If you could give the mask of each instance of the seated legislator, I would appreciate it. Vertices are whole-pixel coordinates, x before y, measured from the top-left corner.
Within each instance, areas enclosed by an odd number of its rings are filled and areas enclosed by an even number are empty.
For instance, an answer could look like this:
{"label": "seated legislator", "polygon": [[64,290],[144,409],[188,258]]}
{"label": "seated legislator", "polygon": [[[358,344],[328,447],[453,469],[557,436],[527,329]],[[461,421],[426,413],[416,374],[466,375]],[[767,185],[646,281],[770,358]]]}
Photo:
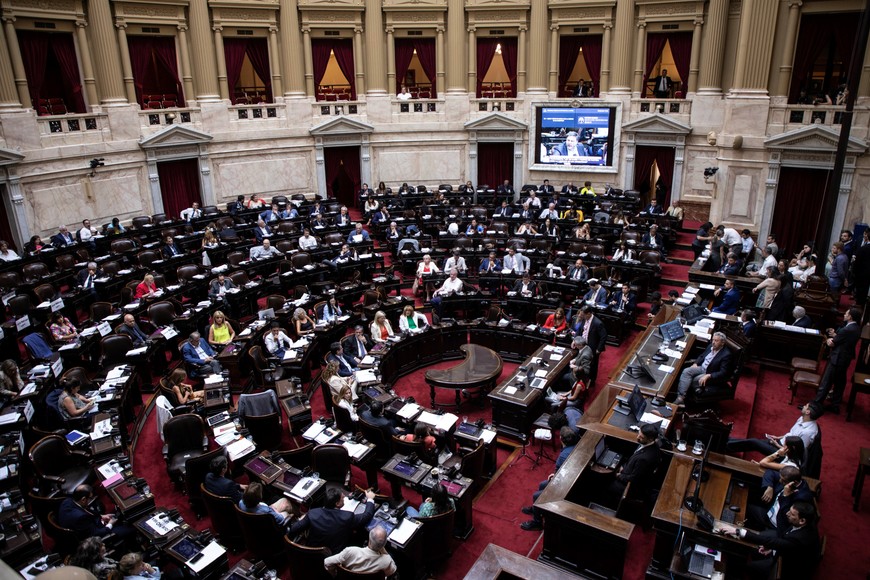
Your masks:
{"label": "seated legislator", "polygon": [[101,269],[99,269],[96,262],[88,262],[87,266],[76,274],[76,278],[77,286],[83,290],[83,291],[91,293],[94,298],[96,297],[95,283],[97,279],[102,278],[104,274]]}
{"label": "seated legislator", "polygon": [[335,322],[344,314],[335,296],[331,296],[321,310],[320,315],[320,320],[327,323]]}
{"label": "seated legislator", "polygon": [[208,336],[208,343],[214,347],[221,347],[233,341],[235,337],[235,332],[227,320],[226,316],[221,310],[216,310],[212,317],[212,323],[209,327]]}
{"label": "seated legislator", "polygon": [[388,534],[384,526],[375,526],[370,530],[367,544],[363,547],[349,546],[337,554],[327,557],[324,561],[324,565],[327,571],[334,575],[339,566],[355,574],[368,575],[376,574],[382,577],[389,577],[395,574],[397,570],[396,564],[385,548]]}
{"label": "seated legislator", "polygon": [[264,240],[272,235],[272,231],[270,226],[260,218],[257,223],[253,230],[255,238],[258,243],[262,243]]}
{"label": "seated legislator", "polygon": [[739,275],[742,267],[742,263],[737,254],[729,252],[726,258],[726,262],[718,269],[718,273],[726,275],[735,276]]}
{"label": "seated legislator", "polygon": [[366,498],[362,513],[358,513],[342,510],[344,503],[344,496],[338,489],[328,489],[325,494],[324,507],[314,508],[291,525],[289,533],[291,537],[307,531],[307,545],[314,547],[326,547],[333,554],[339,554],[348,544],[353,531],[365,527],[371,520],[376,510],[374,501],[375,493],[369,489],[365,493]]}
{"label": "seated legislator", "polygon": [[502,265],[501,260],[498,259],[495,251],[490,251],[488,257],[483,259],[479,267],[479,274],[492,274],[502,272]]}
{"label": "seated legislator", "polygon": [[294,311],[292,318],[296,330],[297,336],[303,336],[311,334],[314,332],[315,323],[303,308],[297,307]]}
{"label": "seated legislator", "polygon": [[164,243],[161,249],[162,254],[164,259],[170,259],[179,256],[183,255],[184,253],[175,243],[172,236],[166,236],[164,239]]}
{"label": "seated legislator", "polygon": [[321,381],[328,385],[332,398],[339,397],[342,389],[346,387],[351,389],[352,397],[353,402],[357,399],[357,382],[355,378],[351,376],[347,377],[340,376],[339,371],[339,365],[338,361],[334,360],[328,362],[321,374]]}
{"label": "seated legislator", "polygon": [[656,199],[653,197],[650,201],[650,205],[643,209],[641,213],[646,213],[656,215],[660,215],[664,213],[664,208],[658,204]]}
{"label": "seated legislator", "polygon": [[96,405],[95,401],[80,393],[81,387],[81,382],[76,378],[70,378],[61,380],[60,385],[62,391],[57,403],[58,410],[63,418],[67,421],[85,415]]}
{"label": "seated legislator", "polygon": [[225,294],[230,290],[237,288],[236,284],[230,278],[226,277],[223,273],[219,273],[217,279],[211,281],[209,286],[208,297],[212,300],[223,300]]}
{"label": "seated legislator", "polygon": [[[424,278],[440,272],[440,270],[436,264],[431,260],[431,256],[429,254],[425,254],[422,261],[418,265],[414,282],[413,281],[412,290],[415,294],[420,285],[424,283]],[[429,289],[427,286],[427,299],[428,301]]]}
{"label": "seated legislator", "polygon": [[792,326],[803,328],[814,328],[813,320],[806,314],[806,310],[801,306],[795,306],[792,312],[793,319]]}
{"label": "seated legislator", "polygon": [[258,261],[280,256],[283,254],[276,248],[272,246],[268,238],[263,238],[261,246],[254,246],[250,249],[249,254],[250,260]]}
{"label": "seated legislator", "polygon": [[[570,426],[565,426],[560,429],[560,439],[563,447],[556,460],[554,472],[549,475],[547,480],[540,482],[537,490],[532,494],[533,504],[537,499],[574,450],[579,438],[578,434]],[[534,505],[522,507],[522,512],[533,517],[532,519],[524,522],[520,525],[521,529],[528,531],[535,531],[543,529],[543,524],[540,512],[534,508]]]}
{"label": "seated legislator", "polygon": [[373,321],[370,326],[370,332],[372,339],[375,343],[383,344],[387,343],[387,339],[395,335],[390,323],[383,311],[377,311]]}
{"label": "seated legislator", "polygon": [[454,248],[450,257],[444,262],[444,271],[447,272],[455,268],[460,273],[465,273],[467,270],[466,260],[461,256],[461,252],[460,248]]}
{"label": "seated legislator", "polygon": [[117,328],[117,333],[126,335],[130,337],[135,347],[143,346],[149,339],[148,335],[140,329],[133,315],[128,313],[123,316],[124,323]]}
{"label": "seated legislator", "polygon": [[310,251],[316,249],[318,245],[317,240],[314,236],[312,236],[308,228],[304,228],[303,235],[299,237],[298,243],[300,250],[305,251]]}
{"label": "seated legislator", "polygon": [[622,497],[628,484],[631,483],[635,497],[642,497],[643,493],[649,489],[653,475],[659,464],[661,456],[661,452],[657,442],[659,431],[658,424],[643,423],[636,437],[639,446],[629,458],[625,464],[617,471],[616,478],[611,487],[611,498],[616,502]]}
{"label": "seated legislator", "polygon": [[285,216],[282,216],[281,212],[278,205],[273,203],[271,206],[271,208],[264,211],[259,214],[259,219],[264,221],[267,224],[281,220]]}
{"label": "seated legislator", "polygon": [[188,377],[186,372],[182,368],[177,368],[166,376],[160,379],[159,384],[162,390],[170,391],[175,397],[174,406],[181,405],[186,405],[190,403],[200,403],[204,401],[205,396],[203,390],[194,391],[191,386],[185,383]]}
{"label": "seated legislator", "polygon": [[530,297],[537,294],[537,283],[531,279],[530,273],[525,272],[520,280],[517,280],[511,290],[513,292],[521,296]]}
{"label": "seated legislator", "polygon": [[279,322],[275,321],[271,325],[269,332],[264,337],[264,343],[266,350],[270,356],[276,357],[280,360],[283,359],[285,351],[290,349],[292,345],[292,340],[281,330]]}
{"label": "seated legislator", "polygon": [[354,333],[343,338],[341,342],[345,353],[352,357],[357,366],[361,363],[363,358],[368,354],[368,350],[371,346],[371,343],[364,333],[364,329],[361,325],[357,325],[354,329]]}
{"label": "seated legislator", "polygon": [[598,306],[606,306],[608,294],[606,289],[601,284],[599,280],[595,278],[590,278],[588,281],[589,285],[589,289],[584,296],[584,301]]}
{"label": "seated legislator", "polygon": [[[439,323],[443,313],[443,298],[462,291],[465,282],[458,278],[458,271],[454,269],[450,271],[449,276],[433,294],[431,301],[434,312],[433,316],[437,316],[437,320]],[[372,335],[376,341],[374,330]]]}
{"label": "seated legislator", "polygon": [[284,526],[293,514],[292,505],[288,499],[282,497],[270,506],[262,501],[263,497],[263,488],[261,483],[257,482],[251,482],[244,491],[241,499],[238,503],[239,508],[246,513],[271,515],[280,526]]}
{"label": "seated legislator", "polygon": [[555,332],[563,332],[567,327],[567,322],[565,312],[563,308],[559,307],[554,312],[548,316],[543,326],[546,329],[551,329]]}
{"label": "seated legislator", "polygon": [[58,233],[51,236],[50,241],[52,246],[59,248],[74,245],[76,242],[75,237],[70,233],[65,225],[61,225],[59,229]]}
{"label": "seated legislator", "polygon": [[503,270],[509,271],[517,274],[521,274],[527,271],[528,267],[528,258],[526,258],[521,254],[516,252],[515,248],[509,247],[507,253],[502,260]]}
{"label": "seated legislator", "polygon": [[421,442],[426,452],[431,452],[436,449],[437,445],[436,439],[432,432],[432,426],[422,422],[417,422],[412,433],[408,433],[400,437],[403,441],[410,442]]}
{"label": "seated legislator", "polygon": [[744,336],[749,339],[753,338],[755,330],[757,325],[755,319],[755,312],[750,309],[744,309],[740,316],[741,324],[740,328]]}
{"label": "seated legislator", "polygon": [[355,229],[350,232],[347,239],[347,243],[350,244],[369,242],[370,241],[370,237],[367,231],[363,229],[363,225],[360,223],[355,223]]}
{"label": "seated legislator", "polygon": [[352,377],[355,370],[358,370],[352,357],[344,353],[341,343],[337,341],[330,344],[329,353],[326,357],[327,363],[334,362],[338,364],[338,374],[342,377]]}
{"label": "seated legislator", "polygon": [[347,411],[352,422],[358,422],[359,418],[353,403],[355,394],[353,390],[350,386],[346,385],[341,387],[337,395],[332,395],[332,401],[334,406],[340,407]]}
{"label": "seated legislator", "polygon": [[728,452],[739,452],[754,451],[766,455],[772,454],[784,446],[786,437],[797,436],[801,438],[806,449],[810,449],[819,433],[818,419],[823,413],[822,407],[814,402],[809,402],[801,407],[801,414],[788,432],[780,436],[766,434],[764,439],[756,438],[741,439],[733,438],[729,439],[726,446]]}
{"label": "seated legislator", "polygon": [[712,388],[722,387],[731,375],[732,369],[732,353],[726,345],[726,335],[721,332],[716,332],[707,348],[690,367],[685,368],[681,373],[678,385],[678,395],[674,402],[677,405],[682,405],[691,387],[695,391]]}
{"label": "seated legislator", "polygon": [[586,281],[588,278],[588,268],[583,263],[582,257],[577,259],[572,267],[568,269],[567,278],[573,281]]}
{"label": "seated legislator", "polygon": [[389,442],[391,435],[400,435],[404,432],[396,427],[392,419],[384,416],[384,407],[381,401],[375,400],[370,404],[368,409],[364,409],[360,414],[361,418],[368,423],[380,429]]}
{"label": "seated legislator", "polygon": [[485,231],[483,224],[479,224],[475,218],[474,217],[466,228],[465,232],[466,236],[482,235]]}
{"label": "seated legislator", "polygon": [[414,334],[421,332],[428,326],[428,322],[425,316],[415,310],[413,306],[409,305],[404,307],[403,312],[399,319],[400,332],[407,332]]}
{"label": "seated legislator", "polygon": [[438,483],[432,488],[431,495],[420,505],[419,510],[410,505],[406,507],[406,517],[413,518],[427,518],[432,517],[455,510],[455,502],[449,495],[446,489],[441,483]]}
{"label": "seated legislator", "polygon": [[631,290],[629,284],[623,284],[619,292],[615,292],[611,297],[609,304],[616,312],[624,312],[629,315],[633,314],[637,304],[637,297]]}
{"label": "seated legislator", "polygon": [[59,506],[57,516],[57,522],[60,526],[74,531],[80,534],[81,538],[94,537],[104,537],[111,533],[125,541],[132,539],[136,533],[133,527],[119,522],[115,515],[104,514],[102,515],[90,509],[90,505],[95,498],[93,490],[90,485],[83,484],[76,487],[71,496],[64,499]]}
{"label": "seated legislator", "polygon": [[[563,185],[561,189],[562,194],[574,193],[574,194],[578,193],[578,187],[571,181],[567,182],[569,183]],[[591,183],[587,182],[590,186],[591,188]]]}
{"label": "seated legislator", "polygon": [[774,487],[770,496],[772,499],[762,504],[750,503],[747,507],[747,514],[746,527],[761,531],[776,529],[782,522],[791,506],[796,502],[800,501],[812,503],[815,499],[815,494],[803,479],[800,470],[796,466],[786,465],[779,472],[779,481]]}
{"label": "seated legislator", "polygon": [[78,331],[69,319],[64,316],[61,310],[52,313],[50,317],[50,331],[54,340],[61,344],[69,344],[75,342],[79,337]]}
{"label": "seated legislator", "polygon": [[137,300],[154,298],[157,294],[159,290],[154,280],[154,276],[151,274],[146,274],[141,282],[136,287],[134,298]]}
{"label": "seated legislator", "polygon": [[15,360],[11,359],[7,359],[0,363],[0,402],[5,402],[17,396],[25,386],[20,370]]}
{"label": "seated legislator", "polygon": [[729,315],[733,315],[737,312],[741,298],[740,291],[736,288],[732,279],[725,279],[723,286],[714,290],[714,296],[722,301],[711,311],[713,312]]}
{"label": "seated legislator", "polygon": [[259,194],[253,193],[250,197],[248,201],[246,201],[245,205],[247,209],[257,209],[262,208],[267,206],[267,202]]}
{"label": "seated legislator", "polygon": [[212,374],[220,374],[223,370],[220,364],[215,358],[215,352],[206,341],[201,341],[201,336],[199,332],[194,332],[190,334],[189,339],[182,348],[182,356],[186,364],[196,371],[197,375]]}
{"label": "seated legislator", "polygon": [[666,256],[666,251],[661,234],[658,233],[658,226],[654,224],[650,226],[649,232],[644,235],[640,244],[646,247],[658,250],[660,251],[663,257]]}
{"label": "seated legislator", "polygon": [[185,209],[180,212],[180,218],[188,223],[194,219],[198,219],[202,217],[202,210],[198,202],[193,202],[191,207]]}
{"label": "seated legislator", "polygon": [[576,382],[582,377],[590,377],[592,365],[594,358],[594,350],[587,344],[587,340],[583,336],[578,334],[573,339],[571,345],[573,357],[569,364],[569,367],[563,375],[560,381],[554,385],[554,389],[558,392],[566,392],[571,390]]}
{"label": "seated legislator", "polygon": [[616,250],[611,258],[612,261],[632,261],[637,259],[637,252],[626,242],[621,242],[617,250]]}

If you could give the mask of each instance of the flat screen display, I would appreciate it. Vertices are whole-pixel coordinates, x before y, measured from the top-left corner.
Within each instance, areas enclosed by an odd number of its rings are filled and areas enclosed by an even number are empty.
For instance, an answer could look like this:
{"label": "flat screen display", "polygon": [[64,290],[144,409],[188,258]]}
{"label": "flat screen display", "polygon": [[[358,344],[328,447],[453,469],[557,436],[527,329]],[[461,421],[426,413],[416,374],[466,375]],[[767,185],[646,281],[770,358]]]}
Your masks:
{"label": "flat screen display", "polygon": [[618,107],[614,105],[577,107],[540,105],[535,107],[536,131],[534,136],[533,153],[534,164],[539,165],[541,170],[547,167],[577,170],[587,170],[597,167],[615,168],[614,153],[617,144],[615,139]]}

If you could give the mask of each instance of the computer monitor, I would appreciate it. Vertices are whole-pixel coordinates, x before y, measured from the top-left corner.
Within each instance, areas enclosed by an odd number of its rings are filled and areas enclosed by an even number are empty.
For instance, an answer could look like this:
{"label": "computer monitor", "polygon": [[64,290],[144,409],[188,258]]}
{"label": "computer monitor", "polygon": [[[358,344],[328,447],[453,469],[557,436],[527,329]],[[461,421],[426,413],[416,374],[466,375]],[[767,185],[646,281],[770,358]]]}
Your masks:
{"label": "computer monitor", "polygon": [[606,437],[601,437],[598,443],[595,448],[594,453],[594,460],[596,461],[600,460],[600,459],[607,450],[606,441]]}
{"label": "computer monitor", "polygon": [[267,308],[258,312],[258,320],[270,320],[276,318],[274,308]]}
{"label": "computer monitor", "polygon": [[635,385],[631,395],[630,395],[628,403],[632,414],[639,423],[641,419],[646,409],[646,400],[640,390],[639,386]]}
{"label": "computer monitor", "polygon": [[651,369],[649,365],[643,358],[640,354],[635,354],[635,359],[637,366],[629,367],[636,372],[639,370],[641,374],[651,381],[656,383],[656,378]]}
{"label": "computer monitor", "polygon": [[659,331],[661,334],[663,339],[667,341],[676,341],[685,338],[685,332],[679,319],[677,319],[663,324],[659,326]]}
{"label": "computer monitor", "polygon": [[691,304],[683,309],[681,313],[682,318],[686,320],[687,324],[692,325],[698,320],[705,317],[706,313],[704,308],[696,304]]}

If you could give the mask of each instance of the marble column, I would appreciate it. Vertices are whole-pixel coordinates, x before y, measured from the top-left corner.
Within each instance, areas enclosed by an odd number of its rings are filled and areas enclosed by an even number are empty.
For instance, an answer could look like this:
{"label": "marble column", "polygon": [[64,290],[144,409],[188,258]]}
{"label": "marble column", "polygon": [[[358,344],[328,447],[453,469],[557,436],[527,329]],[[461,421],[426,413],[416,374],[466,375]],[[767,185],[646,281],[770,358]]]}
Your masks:
{"label": "marble column", "polygon": [[863,64],[859,84],[857,97],[870,97],[870,42],[868,42],[863,59]]}
{"label": "marble column", "polygon": [[603,26],[602,47],[601,64],[599,84],[598,90],[600,94],[609,91],[610,85],[610,79],[611,65],[610,61],[611,49],[611,31],[613,27],[612,23],[605,23]]}
{"label": "marble column", "polygon": [[[529,49],[527,41],[527,27],[521,24],[518,28],[518,48],[517,77],[516,81],[517,93],[524,93],[527,91],[528,65],[526,56]],[[546,78],[546,70],[540,74],[544,78]],[[546,89],[536,89],[536,92],[541,92]]]}
{"label": "marble column", "polygon": [[778,3],[767,0],[743,0],[738,37],[738,49],[736,58],[733,88],[738,92],[745,91],[753,93],[767,92],[769,74],[774,36],[770,31],[775,29]]}
{"label": "marble column", "polygon": [[129,51],[127,36],[126,32],[127,28],[126,22],[118,22],[116,25],[117,31],[119,50],[121,57],[122,76],[127,97],[128,102],[133,103],[137,102],[134,79]]}
{"label": "marble column", "polygon": [[226,67],[226,61],[222,35],[223,26],[217,24],[212,27],[214,39],[214,53],[216,57],[217,69],[217,76],[220,98],[224,100],[229,100],[232,105],[231,90],[234,94],[235,87],[228,87],[228,77]]}
{"label": "marble column", "polygon": [[5,34],[10,56],[15,85],[20,103],[24,109],[32,107],[23,60],[21,54],[16,32],[14,27],[15,17],[9,16],[4,16],[3,19]]}
{"label": "marble column", "polygon": [[466,51],[471,49],[465,44],[464,31],[466,30],[464,4],[464,0],[447,0],[447,62],[446,66],[441,65],[446,72],[446,87],[438,86],[439,91],[446,89],[446,93],[467,93],[467,70],[465,66],[466,56]]}
{"label": "marble column", "polygon": [[278,95],[283,95],[282,76],[281,72],[282,70],[280,52],[278,46],[278,27],[274,25],[270,25],[269,30],[269,47],[270,69],[272,88],[272,97],[274,103],[274,98]]}
{"label": "marble column", "polygon": [[365,75],[366,93],[386,95],[386,73],[384,48],[386,43],[382,4],[382,0],[365,0],[365,28],[366,32],[365,45]]}
{"label": "marble column", "polygon": [[386,57],[387,73],[387,90],[389,95],[396,95],[400,86],[404,83],[404,79],[397,83],[395,63],[394,27],[388,26],[386,29],[386,47],[387,53]]}
{"label": "marble column", "polygon": [[626,94],[631,92],[632,72],[632,46],[631,39],[635,29],[635,0],[622,0],[616,3],[616,12],[615,29],[612,41],[611,85],[610,92]]}
{"label": "marble column", "polygon": [[9,175],[7,170],[8,178],[6,182],[6,186],[12,210],[9,215],[9,224],[14,233],[17,233],[20,245],[30,238],[32,234],[27,218],[25,199],[21,186],[20,177]]}
{"label": "marble column", "polygon": [[304,63],[304,77],[306,89],[306,96],[310,97],[314,97],[316,93],[314,84],[312,47],[309,26],[302,27]]}
{"label": "marble column", "polygon": [[77,20],[75,24],[76,28],[76,36],[82,69],[82,73],[85,99],[88,106],[93,107],[99,103],[94,75],[93,62],[85,29],[87,26],[87,22],[83,20]]}
{"label": "marble column", "polygon": [[795,48],[800,22],[800,17],[802,2],[801,0],[790,0],[788,4],[789,9],[787,22],[785,43],[784,43],[782,52],[779,56],[780,60],[778,79],[775,87],[773,87],[773,95],[782,96],[788,95],[791,81]]}
{"label": "marble column", "polygon": [[546,93],[548,88],[547,77],[549,68],[547,62],[549,53],[548,48],[548,2],[544,1],[532,2],[530,6],[529,27],[529,43],[528,52],[529,56],[528,71],[528,92],[535,93]]}
{"label": "marble column", "polygon": [[721,94],[721,88],[725,41],[728,22],[729,0],[710,0],[708,9],[707,18],[704,28],[701,51],[701,61],[699,73],[699,84],[698,93],[714,95]]}
{"label": "marble column", "polygon": [[354,30],[353,46],[355,75],[357,79],[347,79],[351,83],[355,83],[357,98],[366,92],[367,70],[365,60],[365,52],[362,35],[363,31],[363,27],[355,25]]}
{"label": "marble column", "polygon": [[[13,70],[11,56],[11,52],[4,51],[0,56],[0,110],[13,109],[17,109],[22,107],[16,88],[15,77]],[[0,25],[0,47],[8,47],[5,29]]]}
{"label": "marble column", "polygon": [[445,38],[444,34],[445,30],[444,26],[440,25],[436,27],[436,80],[430,79],[433,83],[435,91],[439,93],[445,91]]}
{"label": "marble column", "polygon": [[192,55],[193,74],[196,90],[196,101],[218,101],[221,97],[218,85],[218,73],[215,56],[215,49],[213,41],[209,9],[206,2],[196,1],[189,3],[189,20]]}
{"label": "marble column", "polygon": [[634,71],[634,77],[632,85],[633,92],[639,94],[642,98],[644,95],[644,89],[643,84],[645,71],[646,33],[645,28],[647,23],[642,21],[637,23],[636,28],[635,62]]}
{"label": "marble column", "polygon": [[306,97],[305,80],[305,70],[304,51],[299,50],[300,45],[304,46],[308,39],[304,39],[301,32],[296,0],[279,0],[279,23],[281,31],[281,58],[285,91],[284,97],[295,98],[302,98]]}
{"label": "marble column", "polygon": [[122,104],[127,102],[122,75],[117,39],[115,34],[112,13],[109,0],[93,0],[88,3],[95,60],[95,71],[102,104]]}
{"label": "marble column", "polygon": [[476,95],[477,89],[476,53],[476,27],[471,26],[467,28],[468,36],[467,44],[468,52],[468,60],[467,91]]}
{"label": "marble column", "polygon": [[193,98],[195,94],[192,75],[187,36],[188,25],[184,24],[177,25],[178,35],[178,44],[181,61],[181,76],[184,90],[185,100]]}
{"label": "marble column", "polygon": [[690,68],[687,86],[684,94],[684,98],[687,96],[686,93],[693,93],[697,90],[699,69],[699,62],[701,43],[701,38],[703,19],[699,17],[694,20],[694,25],[690,58]]}
{"label": "marble column", "polygon": [[559,24],[552,24],[550,27],[549,83],[548,88],[549,93],[559,97],[561,93],[561,87],[559,87],[559,48],[560,44],[559,39]]}

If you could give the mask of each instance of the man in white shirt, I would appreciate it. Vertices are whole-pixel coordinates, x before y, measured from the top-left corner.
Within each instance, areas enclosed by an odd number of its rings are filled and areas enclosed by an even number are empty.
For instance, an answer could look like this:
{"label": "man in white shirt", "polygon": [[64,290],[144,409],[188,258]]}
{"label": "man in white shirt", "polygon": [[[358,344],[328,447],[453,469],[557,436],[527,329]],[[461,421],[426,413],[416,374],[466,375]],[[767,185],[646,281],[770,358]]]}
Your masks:
{"label": "man in white shirt", "polygon": [[310,230],[306,227],[303,231],[303,236],[300,237],[298,243],[301,250],[305,251],[312,250],[317,248],[317,240],[310,234]]}
{"label": "man in white shirt", "polygon": [[90,220],[86,219],[82,221],[83,226],[78,232],[78,236],[81,242],[90,242],[92,237],[98,233],[96,228],[92,228]]}
{"label": "man in white shirt", "polygon": [[753,260],[755,252],[755,241],[752,239],[750,230],[745,229],[741,231],[742,247],[742,253],[744,260]]}
{"label": "man in white shirt", "polygon": [[270,332],[265,335],[264,341],[267,352],[271,355],[279,359],[283,359],[285,351],[290,349],[292,345],[291,339],[281,330],[278,322],[273,322],[270,329]]}
{"label": "man in white shirt", "polygon": [[717,234],[726,247],[728,247],[730,251],[738,255],[741,253],[743,246],[742,239],[739,233],[734,228],[730,228],[720,225],[717,229]]}
{"label": "man in white shirt", "polygon": [[277,248],[272,247],[268,238],[267,238],[262,241],[262,246],[255,246],[250,249],[249,256],[251,260],[262,260],[281,255],[281,252],[276,249]]}
{"label": "man in white shirt", "polygon": [[437,316],[437,322],[440,322],[441,317],[443,310],[443,297],[449,296],[462,290],[465,282],[458,278],[458,270],[452,269],[449,274],[449,276],[434,293],[431,301],[434,312],[434,316]]}
{"label": "man in white shirt", "polygon": [[385,549],[387,538],[387,531],[381,526],[375,526],[370,530],[368,544],[364,547],[350,546],[324,560],[324,566],[331,574],[335,575],[337,566],[341,566],[356,574],[378,574],[389,577],[396,573],[397,568],[395,563]]}
{"label": "man in white shirt", "polygon": [[543,220],[549,217],[551,220],[555,220],[559,219],[559,214],[556,208],[556,204],[551,202],[546,209],[542,210],[539,216],[539,219]]}
{"label": "man in white shirt", "polygon": [[408,92],[407,87],[403,86],[402,84],[401,91],[397,96],[397,100],[404,101],[406,101],[412,99],[412,95]]}
{"label": "man in white shirt", "polygon": [[202,211],[200,208],[199,203],[193,201],[192,206],[182,211],[180,214],[181,219],[188,221],[202,217]]}
{"label": "man in white shirt", "polygon": [[453,250],[453,255],[446,260],[444,266],[444,271],[448,272],[455,268],[460,273],[465,273],[467,270],[466,260],[460,255],[461,251],[458,247]]}
{"label": "man in white shirt", "polygon": [[749,272],[749,276],[765,277],[768,275],[768,271],[776,271],[778,266],[775,255],[773,255],[772,250],[769,246],[764,246],[762,249],[763,262],[757,271]]}
{"label": "man in white shirt", "polygon": [[541,209],[541,200],[536,195],[535,191],[531,190],[533,191],[529,191],[529,198],[523,203],[529,205],[527,206],[537,209]]}
{"label": "man in white shirt", "polygon": [[801,414],[789,431],[785,434],[780,436],[765,434],[765,438],[749,438],[745,439],[729,438],[726,449],[730,452],[737,452],[756,451],[766,456],[771,454],[783,447],[786,437],[791,436],[800,437],[804,443],[805,451],[809,449],[820,431],[816,420],[821,416],[823,410],[821,406],[812,401],[807,403],[802,407]]}

